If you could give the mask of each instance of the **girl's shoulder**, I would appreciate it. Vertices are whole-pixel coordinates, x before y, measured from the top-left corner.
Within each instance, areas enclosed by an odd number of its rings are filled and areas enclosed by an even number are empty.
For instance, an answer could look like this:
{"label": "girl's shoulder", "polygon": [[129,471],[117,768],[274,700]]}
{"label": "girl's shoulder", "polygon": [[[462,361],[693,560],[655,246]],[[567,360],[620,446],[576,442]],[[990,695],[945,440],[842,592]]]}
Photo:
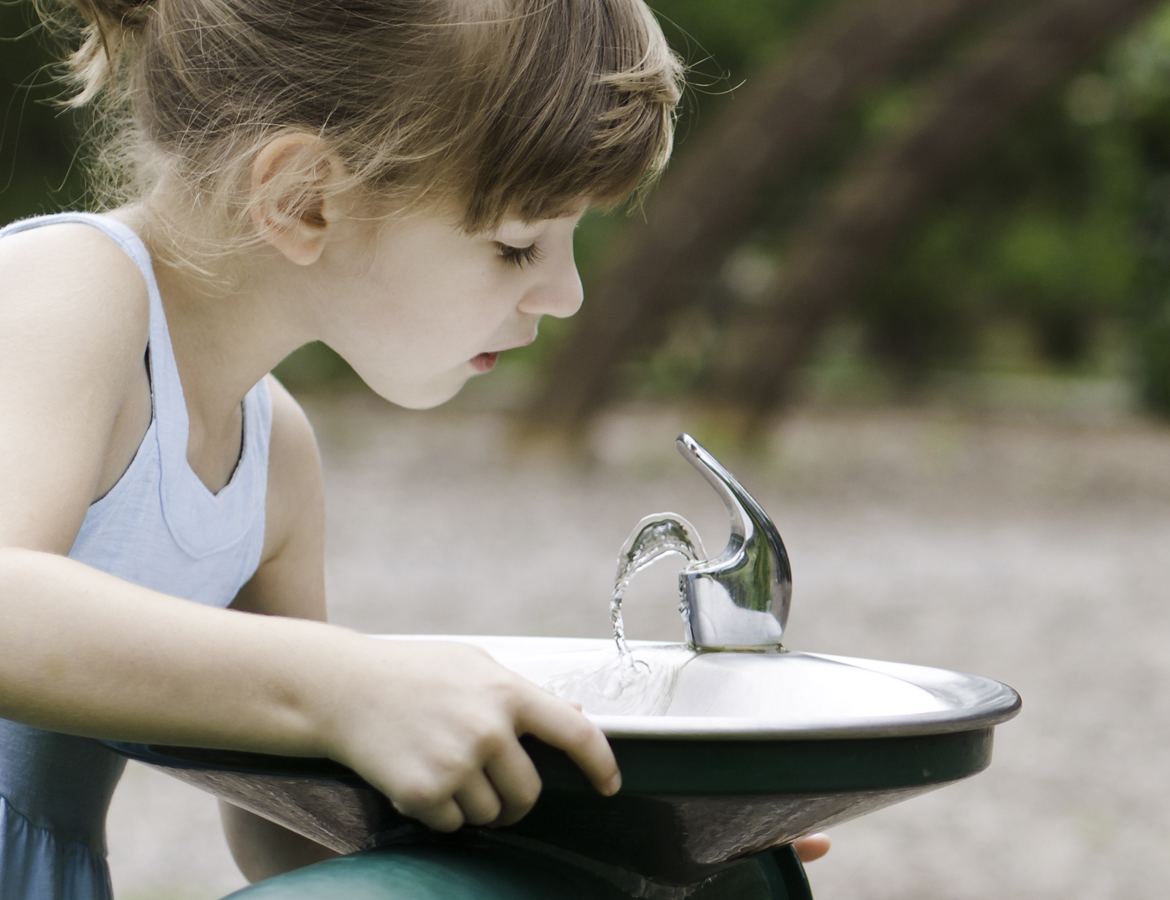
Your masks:
{"label": "girl's shoulder", "polygon": [[81,222],[53,223],[7,235],[0,240],[0,284],[4,284],[0,318],[17,317],[27,338],[50,330],[63,351],[81,342],[112,358],[138,348],[145,348],[149,337],[150,304],[147,283],[137,264],[105,233]]}
{"label": "girl's shoulder", "polygon": [[0,418],[4,433],[0,445],[0,496],[7,497],[9,509],[36,509],[36,517],[1,521],[6,539],[21,546],[68,553],[90,504],[116,482],[132,458],[150,421],[150,390],[143,359],[149,338],[149,293],[139,268],[117,245],[95,228],[81,224],[47,224],[0,238]]}

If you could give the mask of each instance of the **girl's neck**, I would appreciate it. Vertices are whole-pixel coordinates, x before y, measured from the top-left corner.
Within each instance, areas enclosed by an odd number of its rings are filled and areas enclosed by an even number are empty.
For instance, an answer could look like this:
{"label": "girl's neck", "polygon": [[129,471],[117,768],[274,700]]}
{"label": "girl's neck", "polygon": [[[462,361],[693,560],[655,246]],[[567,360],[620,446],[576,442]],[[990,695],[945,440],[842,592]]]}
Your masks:
{"label": "girl's neck", "polygon": [[173,247],[162,244],[143,207],[131,205],[111,214],[138,233],[150,251],[187,407],[190,430],[188,457],[193,468],[209,486],[229,478],[239,449],[241,403],[248,391],[290,352],[314,337],[298,324],[294,293],[281,290],[280,265],[261,250],[249,252],[247,258],[230,261],[244,276],[205,277],[178,262],[183,256]]}
{"label": "girl's neck", "polygon": [[138,233],[150,252],[188,404],[208,413],[210,419],[226,418],[252,386],[295,349],[315,337],[298,323],[295,290],[287,282],[286,265],[279,255],[254,247],[225,262],[218,271],[202,274],[183,262],[182,252],[159,235],[141,206],[129,206],[112,214]]}

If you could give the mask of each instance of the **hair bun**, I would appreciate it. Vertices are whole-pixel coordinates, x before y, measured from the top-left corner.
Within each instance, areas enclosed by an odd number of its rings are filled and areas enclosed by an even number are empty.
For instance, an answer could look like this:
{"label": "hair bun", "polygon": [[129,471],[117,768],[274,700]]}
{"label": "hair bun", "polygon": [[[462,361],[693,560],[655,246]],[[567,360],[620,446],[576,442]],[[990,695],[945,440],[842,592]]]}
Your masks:
{"label": "hair bun", "polygon": [[145,19],[144,14],[155,2],[155,0],[72,0],[90,24],[100,24],[104,28],[111,26],[125,30],[133,30],[143,24]]}
{"label": "hair bun", "polygon": [[70,101],[70,105],[81,106],[94,98],[112,79],[115,72],[120,68],[127,51],[128,39],[145,28],[151,11],[157,0],[68,0],[80,13],[86,23],[83,44],[68,60],[72,80],[81,89]]}

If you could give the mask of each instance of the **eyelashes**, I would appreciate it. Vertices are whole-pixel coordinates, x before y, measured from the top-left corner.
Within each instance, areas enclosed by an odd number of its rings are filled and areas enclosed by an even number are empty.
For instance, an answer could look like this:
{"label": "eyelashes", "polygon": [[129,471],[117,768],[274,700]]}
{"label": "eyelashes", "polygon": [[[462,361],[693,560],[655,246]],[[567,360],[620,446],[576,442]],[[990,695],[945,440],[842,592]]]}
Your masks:
{"label": "eyelashes", "polygon": [[506,263],[522,269],[539,261],[542,257],[541,251],[535,242],[527,247],[517,247],[498,241],[499,255]]}

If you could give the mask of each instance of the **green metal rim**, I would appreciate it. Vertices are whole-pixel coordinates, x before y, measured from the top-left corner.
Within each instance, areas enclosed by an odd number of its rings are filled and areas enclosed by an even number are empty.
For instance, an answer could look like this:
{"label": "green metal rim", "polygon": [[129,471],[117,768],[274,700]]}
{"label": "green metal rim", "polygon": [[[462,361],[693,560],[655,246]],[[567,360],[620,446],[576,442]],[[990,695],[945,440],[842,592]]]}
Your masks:
{"label": "green metal rim", "polygon": [[[956,780],[979,772],[991,764],[993,728],[962,732],[898,737],[769,741],[614,739],[610,741],[622,773],[624,792],[663,794],[794,793],[821,791],[873,790],[934,784]],[[338,780],[355,785],[365,784],[351,770],[327,759],[294,758],[225,751],[122,744],[112,744],[113,749],[140,761],[171,768],[205,769]],[[535,762],[546,789],[562,791],[593,790],[580,771],[564,753],[529,737],[522,741]]]}
{"label": "green metal rim", "polygon": [[[835,739],[796,741],[708,741],[612,740],[612,744],[623,778],[623,791],[651,794],[749,794],[868,790],[918,786],[952,781],[984,770],[991,762],[993,729],[920,736],[862,739]],[[547,790],[591,790],[584,777],[563,753],[533,742],[525,744],[536,763]]]}

